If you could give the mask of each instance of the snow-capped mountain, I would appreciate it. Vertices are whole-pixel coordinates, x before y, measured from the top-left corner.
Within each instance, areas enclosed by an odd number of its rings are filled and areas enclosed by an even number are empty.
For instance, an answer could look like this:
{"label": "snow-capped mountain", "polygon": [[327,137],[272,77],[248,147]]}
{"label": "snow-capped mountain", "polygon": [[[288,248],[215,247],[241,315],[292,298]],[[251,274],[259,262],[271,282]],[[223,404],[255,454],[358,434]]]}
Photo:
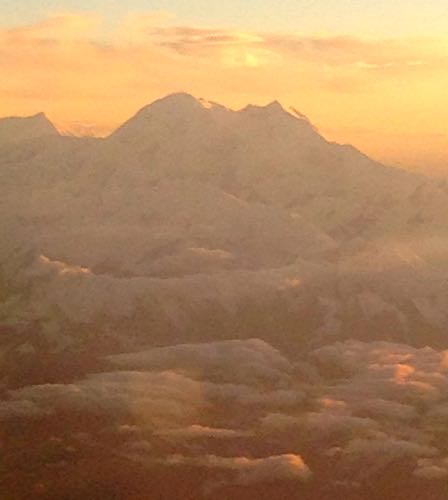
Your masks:
{"label": "snow-capped mountain", "polygon": [[[445,215],[448,205],[448,190],[430,179],[376,163],[351,146],[328,143],[305,117],[295,110],[288,111],[275,102],[264,107],[252,106],[236,111],[184,94],[174,94],[148,105],[106,139],[61,137],[45,116],[0,121],[4,154],[1,160],[1,219],[7,235],[2,250],[3,301],[1,322],[9,328],[28,331],[28,325],[56,349],[69,345],[103,345],[106,331],[116,339],[110,345],[165,343],[168,339],[247,337],[255,334],[274,342],[318,346],[328,338],[371,338],[404,339],[418,345],[431,341],[443,344],[448,319],[447,254],[444,246],[448,233]],[[12,334],[7,346],[23,344],[21,335]]]}
{"label": "snow-capped mountain", "polygon": [[278,103],[235,110],[185,94],[174,94],[147,106],[105,139],[63,137],[44,115],[0,120],[0,424],[3,455],[1,486],[13,498],[147,498],[149,490],[157,498],[212,499],[290,498],[364,500],[411,498],[446,499],[448,386],[448,235],[448,185],[375,162],[351,146],[328,142],[298,110],[286,110]]}

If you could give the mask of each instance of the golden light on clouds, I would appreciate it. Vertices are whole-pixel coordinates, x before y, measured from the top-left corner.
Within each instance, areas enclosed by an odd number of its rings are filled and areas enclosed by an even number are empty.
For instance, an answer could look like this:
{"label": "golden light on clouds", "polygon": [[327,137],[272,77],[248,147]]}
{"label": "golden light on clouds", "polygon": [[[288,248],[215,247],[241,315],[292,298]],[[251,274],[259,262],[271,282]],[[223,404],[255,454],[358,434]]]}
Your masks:
{"label": "golden light on clouds", "polygon": [[51,17],[38,24],[0,30],[1,73],[0,96],[1,115],[30,114],[44,110],[56,124],[65,129],[104,133],[121,123],[143,105],[167,93],[182,90],[235,108],[250,103],[263,103],[276,99],[304,111],[327,137],[354,143],[380,159],[417,163],[420,156],[442,162],[447,143],[448,108],[444,105],[448,80],[447,39],[364,39],[353,37],[301,36],[297,34],[257,33],[179,25],[166,13],[127,16],[113,32],[104,28],[101,18],[95,15],[67,13]]}

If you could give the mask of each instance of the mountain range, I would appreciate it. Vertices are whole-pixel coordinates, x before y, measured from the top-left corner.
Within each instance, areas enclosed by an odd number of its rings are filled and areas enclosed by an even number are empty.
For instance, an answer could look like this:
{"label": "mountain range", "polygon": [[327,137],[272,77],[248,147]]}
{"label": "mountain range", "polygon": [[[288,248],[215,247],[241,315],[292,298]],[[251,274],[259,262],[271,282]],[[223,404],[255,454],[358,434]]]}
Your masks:
{"label": "mountain range", "polygon": [[[275,102],[265,107],[248,106],[239,112],[183,94],[174,94],[145,107],[106,139],[62,137],[44,115],[0,120],[1,174],[1,217],[7,236],[2,249],[3,290],[26,288],[26,294],[16,293],[1,318],[8,325],[38,324],[44,338],[47,330],[54,330],[51,345],[98,342],[84,331],[110,329],[119,343],[127,344],[129,327],[140,337],[138,342],[163,343],[168,339],[260,336],[273,340],[316,345],[331,337],[405,339],[414,344],[444,340],[448,309],[447,282],[448,258],[446,253],[448,189],[442,182],[376,163],[351,146],[327,142],[304,116],[294,110],[287,111]],[[79,333],[65,337],[60,325],[71,325]],[[210,314],[216,323],[209,328]]]}
{"label": "mountain range", "polygon": [[[56,484],[45,468],[41,474],[52,484],[48,498],[86,498],[81,479],[94,455],[106,464],[101,473],[110,478],[110,471],[125,471],[118,481],[125,492],[127,479],[149,465],[160,480],[155,487],[161,498],[190,498],[185,492],[162,489],[176,469],[185,481],[192,481],[192,496],[212,492],[215,498],[265,498],[271,490],[257,489],[259,481],[298,481],[302,485],[314,471],[324,481],[297,489],[280,488],[290,498],[326,499],[325,483],[334,485],[340,495],[331,498],[376,499],[366,479],[393,462],[384,462],[384,451],[396,459],[387,474],[377,479],[390,498],[403,498],[418,490],[420,498],[444,498],[442,489],[424,481],[433,476],[448,477],[448,467],[433,423],[446,414],[446,353],[448,324],[448,183],[378,163],[351,146],[327,141],[303,114],[274,102],[237,111],[186,94],[172,94],[143,108],[107,138],[62,136],[43,113],[27,118],[0,118],[0,418],[13,434],[17,421],[26,421],[32,444],[26,442],[37,458],[46,454],[50,427],[67,449],[84,449],[69,478]],[[8,441],[12,470],[20,460],[17,441]],[[23,471],[23,484],[16,487],[28,498],[33,472]],[[202,468],[214,478],[212,486],[203,483]],[[246,451],[266,458],[242,459]],[[107,487],[98,490],[98,498],[108,498]],[[402,497],[392,487],[398,480]]]}

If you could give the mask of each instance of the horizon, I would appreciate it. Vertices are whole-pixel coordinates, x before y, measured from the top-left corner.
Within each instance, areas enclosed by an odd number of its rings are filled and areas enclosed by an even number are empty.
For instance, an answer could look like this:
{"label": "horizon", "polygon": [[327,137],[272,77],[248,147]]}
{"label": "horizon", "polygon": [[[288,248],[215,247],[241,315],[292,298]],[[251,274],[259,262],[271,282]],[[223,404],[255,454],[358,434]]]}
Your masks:
{"label": "horizon", "polygon": [[424,6],[415,2],[390,5],[386,2],[344,0],[336,6],[325,0],[295,2],[286,0],[274,8],[259,0],[251,0],[238,16],[239,3],[234,1],[223,6],[216,2],[152,2],[150,8],[144,0],[134,0],[122,7],[119,2],[49,1],[43,5],[29,0],[17,6],[15,2],[3,1],[0,28],[0,69],[4,77],[0,90],[0,115],[32,115],[43,110],[59,128],[76,133],[86,129],[90,135],[103,135],[115,128],[136,110],[160,96],[181,90],[236,108],[248,103],[261,104],[276,100],[301,110],[329,140],[353,144],[375,159],[428,173],[446,174],[448,170],[448,108],[443,105],[448,80],[446,22],[448,8],[443,1]]}
{"label": "horizon", "polygon": [[224,107],[226,109],[233,112],[242,112],[246,107],[253,106],[265,108],[275,103],[279,104],[283,111],[297,118],[298,114],[312,125],[322,137],[331,142],[343,145],[349,145],[354,147],[374,160],[388,165],[397,168],[431,176],[438,176],[445,177],[448,173],[442,169],[428,170],[424,165],[417,163],[408,164],[404,161],[400,161],[400,157],[392,157],[377,155],[373,152],[370,152],[368,147],[365,149],[358,144],[345,140],[342,132],[333,137],[327,134],[316,125],[311,117],[304,114],[291,105],[287,105],[276,99],[270,101],[265,103],[258,103],[248,102],[240,106],[233,107],[225,105],[221,103],[207,99],[203,96],[196,96],[189,92],[179,90],[157,97],[139,108],[126,117],[122,121],[110,126],[99,128],[88,123],[66,123],[62,124],[53,120],[45,110],[41,110],[31,115],[14,115],[0,116],[0,121],[5,119],[16,118],[33,118],[43,115],[56,129],[61,136],[84,138],[106,138],[110,136],[128,121],[137,115],[139,112],[157,102],[179,95],[187,95],[202,104],[202,101]]}

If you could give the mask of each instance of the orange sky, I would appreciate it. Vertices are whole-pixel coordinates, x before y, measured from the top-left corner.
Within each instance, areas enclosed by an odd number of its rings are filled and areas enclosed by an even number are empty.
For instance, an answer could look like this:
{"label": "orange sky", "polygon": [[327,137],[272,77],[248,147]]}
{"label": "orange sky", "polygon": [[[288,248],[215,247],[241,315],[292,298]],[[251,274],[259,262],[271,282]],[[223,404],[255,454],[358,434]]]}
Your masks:
{"label": "orange sky", "polygon": [[168,93],[181,90],[233,107],[241,107],[249,102],[262,104],[278,98],[285,106],[292,105],[307,115],[326,137],[343,142],[351,142],[376,158],[433,172],[448,171],[448,104],[446,96],[448,85],[448,37],[365,38],[358,36],[320,35],[244,30],[210,26],[181,24],[172,16],[163,13],[127,15],[111,30],[106,31],[100,15],[64,13],[26,26],[0,28],[0,115],[26,115],[44,111],[60,127],[67,130],[105,133],[122,122],[144,105]]}

